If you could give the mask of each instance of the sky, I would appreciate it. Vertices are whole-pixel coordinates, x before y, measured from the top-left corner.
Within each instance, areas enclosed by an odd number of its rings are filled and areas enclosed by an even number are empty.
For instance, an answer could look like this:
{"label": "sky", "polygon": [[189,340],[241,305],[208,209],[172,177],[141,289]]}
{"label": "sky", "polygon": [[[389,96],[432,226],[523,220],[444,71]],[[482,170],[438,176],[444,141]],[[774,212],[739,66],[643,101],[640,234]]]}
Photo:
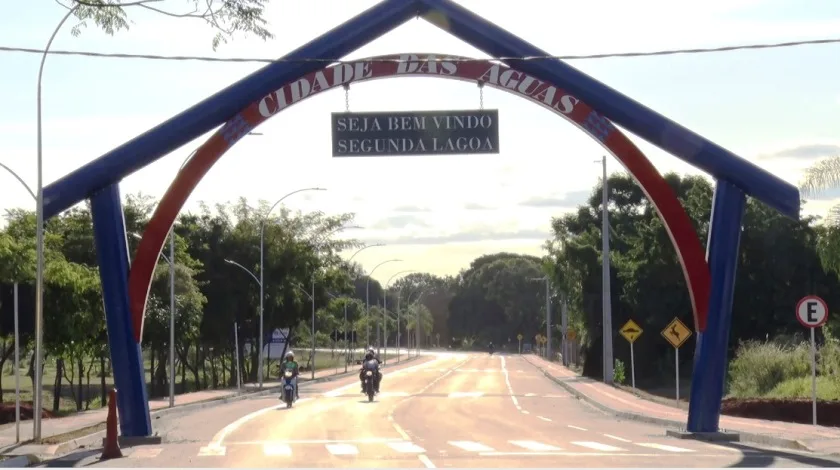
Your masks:
{"label": "sky", "polygon": [[[378,267],[372,277],[384,282],[402,270],[455,274],[479,255],[505,251],[541,256],[543,243],[550,235],[550,220],[584,203],[600,176],[603,147],[568,122],[513,95],[489,89],[484,91],[485,108],[500,110],[500,154],[494,155],[356,158],[334,159],[331,155],[329,114],[346,109],[342,90],[321,94],[274,117],[236,145],[210,171],[187,202],[185,211],[195,211],[201,201],[211,204],[239,199],[274,201],[298,188],[323,187],[328,191],[298,193],[283,202],[290,210],[357,213],[358,229],[340,235],[386,245],[364,251],[355,258],[368,271],[386,260],[401,259]],[[570,60],[572,66],[794,184],[814,161],[840,153],[839,44],[780,49],[656,57]],[[555,55],[599,54],[833,38],[840,29],[840,2],[825,0],[661,0],[562,2],[554,0],[458,0],[462,5]],[[46,62],[43,80],[43,149],[46,185],[262,67],[258,64],[110,59],[51,55]],[[266,41],[242,35],[212,51],[213,30],[200,20],[175,18],[130,8],[131,29],[109,36],[90,25],[76,38],[71,33],[73,18],[59,30],[52,49],[116,53],[265,58],[278,58],[378,2],[367,0],[270,1],[265,15],[276,38]],[[32,186],[36,183],[36,81],[40,55],[0,51],[0,159]],[[351,88],[349,99],[351,111],[387,111],[469,109],[479,108],[479,89],[468,83],[422,78],[367,82]],[[0,19],[0,46],[42,49],[66,10],[52,0],[31,0],[7,4]],[[353,53],[348,59],[384,54],[433,52],[482,58],[486,55],[418,18]],[[203,136],[122,180],[121,191],[161,197],[184,159],[207,137]],[[675,157],[632,135],[632,139],[662,173],[703,174]],[[30,195],[11,177],[0,170],[0,209],[33,206]],[[823,215],[838,201],[836,191],[808,201],[802,213]],[[154,6],[180,13],[191,3],[184,0],[163,0]],[[615,157],[608,156],[608,171],[623,171]]]}

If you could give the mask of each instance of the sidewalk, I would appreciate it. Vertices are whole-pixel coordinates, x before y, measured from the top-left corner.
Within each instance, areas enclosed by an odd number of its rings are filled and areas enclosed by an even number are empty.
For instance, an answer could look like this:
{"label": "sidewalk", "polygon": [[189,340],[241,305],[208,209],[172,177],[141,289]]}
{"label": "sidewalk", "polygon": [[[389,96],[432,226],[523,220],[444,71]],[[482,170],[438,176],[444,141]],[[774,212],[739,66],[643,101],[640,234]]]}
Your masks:
{"label": "sidewalk", "polygon": [[[107,407],[77,413],[57,418],[43,418],[41,422],[41,433],[42,439],[48,440],[53,437],[90,428],[89,433],[97,432],[96,426],[105,424],[107,416]],[[228,389],[207,390],[175,395],[175,404],[176,408],[182,408],[186,405],[200,404],[232,398],[240,395],[251,394],[259,391],[258,384],[254,383],[244,384],[240,392],[236,388]],[[8,423],[0,426],[0,454],[3,454],[17,446],[15,442],[15,423]],[[336,368],[324,369],[315,372],[315,381],[326,380],[330,378],[340,378],[344,376],[344,371],[342,366],[336,375]],[[33,427],[31,420],[21,421],[20,428],[20,439],[23,444],[32,439]],[[168,397],[153,399],[148,402],[152,413],[169,408],[169,401]],[[270,391],[279,385],[279,380],[266,380],[262,391]],[[302,385],[308,382],[312,382],[311,373],[303,372],[299,381]]]}
{"label": "sidewalk", "polygon": [[[553,363],[534,355],[522,355],[526,360],[539,369],[546,375],[574,395],[602,410],[628,420],[643,422],[664,426],[669,428],[683,430],[687,419],[687,411],[640,398],[633,394],[604,383],[581,376],[558,363]],[[840,428],[725,416],[720,417],[720,427],[722,431],[739,433],[742,441],[753,443],[828,454],[840,455]]]}

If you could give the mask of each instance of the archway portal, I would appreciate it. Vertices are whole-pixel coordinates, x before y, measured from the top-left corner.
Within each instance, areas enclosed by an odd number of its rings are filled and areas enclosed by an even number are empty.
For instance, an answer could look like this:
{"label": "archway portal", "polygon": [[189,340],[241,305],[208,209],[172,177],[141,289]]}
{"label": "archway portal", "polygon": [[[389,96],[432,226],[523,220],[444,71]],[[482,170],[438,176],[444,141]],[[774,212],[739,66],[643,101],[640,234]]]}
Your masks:
{"label": "archway portal", "polygon": [[509,92],[544,107],[570,121],[612,153],[633,176],[656,208],[665,226],[679,258],[690,294],[694,315],[695,329],[700,332],[705,331],[710,285],[710,275],[703,248],[687,214],[672,189],[643,153],[615,126],[585,103],[557,86],[497,62],[436,54],[404,54],[372,57],[348,63],[339,63],[309,74],[284,86],[246,107],[229,120],[202,145],[177,175],[156,209],[141,239],[129,277],[128,291],[135,339],[141,341],[145,308],[155,266],[171,227],[190,194],[210,169],[237,141],[274,115],[316,94],[357,83],[377,79],[403,77],[438,77],[471,82]]}

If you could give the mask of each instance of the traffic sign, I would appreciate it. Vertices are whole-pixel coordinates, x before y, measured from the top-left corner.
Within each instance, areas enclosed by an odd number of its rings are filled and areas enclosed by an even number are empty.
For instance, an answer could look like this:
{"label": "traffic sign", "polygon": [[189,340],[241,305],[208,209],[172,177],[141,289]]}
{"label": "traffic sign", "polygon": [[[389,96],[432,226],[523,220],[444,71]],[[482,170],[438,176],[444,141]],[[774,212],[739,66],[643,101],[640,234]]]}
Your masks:
{"label": "traffic sign", "polygon": [[826,302],[818,296],[810,295],[803,298],[797,303],[796,312],[798,321],[806,328],[816,328],[824,325],[828,317],[828,308]]}
{"label": "traffic sign", "polygon": [[573,328],[569,327],[570,328],[567,328],[566,336],[568,340],[575,340],[576,338],[576,332]]}
{"label": "traffic sign", "polygon": [[517,335],[517,338],[520,342],[524,337],[521,333]]}
{"label": "traffic sign", "polygon": [[634,343],[641,335],[643,331],[632,319],[626,322],[621,328],[619,332],[630,344]]}
{"label": "traffic sign", "polygon": [[692,334],[690,329],[677,318],[675,317],[661,332],[662,336],[675,348],[680,348],[684,343]]}

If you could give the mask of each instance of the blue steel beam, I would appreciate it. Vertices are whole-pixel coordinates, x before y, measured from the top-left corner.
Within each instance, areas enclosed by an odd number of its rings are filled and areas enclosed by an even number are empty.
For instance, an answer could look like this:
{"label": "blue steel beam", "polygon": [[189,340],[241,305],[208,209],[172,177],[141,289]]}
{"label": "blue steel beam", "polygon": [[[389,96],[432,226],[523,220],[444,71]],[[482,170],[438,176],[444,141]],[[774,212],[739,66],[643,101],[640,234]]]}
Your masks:
{"label": "blue steel beam", "polygon": [[727,359],[737,267],[743,215],[745,211],[746,197],[740,189],[725,181],[718,180],[714,195],[707,247],[707,258],[711,275],[711,287],[706,331],[698,334],[695,352],[687,427],[688,432],[710,433],[718,431],[720,412],[727,370]]}
{"label": "blue steel beam", "polygon": [[[292,81],[328,65],[317,61],[277,62],[268,65],[163,123],[74,171],[44,188],[44,217],[48,218],[56,215],[88,197],[96,191],[118,182],[125,177],[225,122],[246,106]],[[320,58],[327,59],[339,59],[390,31],[411,18],[423,13],[425,8],[419,0],[385,0],[283,57],[284,60]]]}
{"label": "blue steel beam", "polygon": [[140,437],[151,435],[152,430],[150,418],[144,368],[140,344],[135,341],[128,300],[128,274],[130,266],[122,205],[118,185],[114,184],[98,192],[91,197],[91,209],[106,319],[107,334],[115,385],[118,391],[117,403],[122,436]]}
{"label": "blue steel beam", "polygon": [[[748,194],[769,205],[788,217],[798,220],[800,212],[800,194],[796,187],[743,159],[733,153],[685,128],[589,76],[557,59],[503,60],[507,65],[563,88],[615,123],[690,164],[715,176],[731,182]],[[429,7],[425,17],[433,24],[493,57],[530,57],[551,55],[450,0],[420,0]]]}

